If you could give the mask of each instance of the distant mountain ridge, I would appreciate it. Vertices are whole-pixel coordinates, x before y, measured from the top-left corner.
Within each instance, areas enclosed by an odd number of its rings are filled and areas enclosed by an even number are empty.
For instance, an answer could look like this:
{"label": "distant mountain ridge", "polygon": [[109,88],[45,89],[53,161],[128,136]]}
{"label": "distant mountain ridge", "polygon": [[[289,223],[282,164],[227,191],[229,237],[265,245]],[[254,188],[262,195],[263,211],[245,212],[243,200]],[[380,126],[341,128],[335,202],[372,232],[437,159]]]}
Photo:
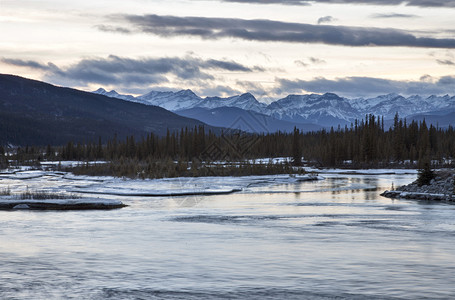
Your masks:
{"label": "distant mountain ridge", "polygon": [[200,120],[213,126],[237,129],[247,132],[254,133],[271,133],[279,131],[286,132],[292,132],[295,127],[304,132],[321,130],[323,127],[318,125],[306,123],[295,123],[276,119],[270,116],[252,111],[234,107],[221,107],[212,109],[200,108],[193,108],[185,110],[176,111],[177,114],[187,117]]}
{"label": "distant mountain ridge", "polygon": [[[362,119],[368,114],[383,116],[385,120],[392,120],[397,112],[400,117],[411,119],[415,118],[420,119],[425,115],[443,115],[455,112],[455,96],[434,96],[424,97],[417,95],[406,97],[396,94],[381,95],[373,98],[360,98],[350,99],[331,93],[322,94],[290,95],[269,104],[261,103],[250,93],[223,98],[219,97],[209,97],[203,98],[198,96],[190,90],[184,90],[177,92],[163,92],[153,91],[147,94],[136,97],[129,95],[120,95],[114,91],[104,93],[105,95],[146,104],[159,106],[174,112],[185,111],[197,108],[202,108],[208,110],[219,109],[223,107],[232,107],[269,116],[277,120],[295,123],[313,124],[326,127],[350,124],[356,119]],[[448,124],[455,124],[454,120]]]}

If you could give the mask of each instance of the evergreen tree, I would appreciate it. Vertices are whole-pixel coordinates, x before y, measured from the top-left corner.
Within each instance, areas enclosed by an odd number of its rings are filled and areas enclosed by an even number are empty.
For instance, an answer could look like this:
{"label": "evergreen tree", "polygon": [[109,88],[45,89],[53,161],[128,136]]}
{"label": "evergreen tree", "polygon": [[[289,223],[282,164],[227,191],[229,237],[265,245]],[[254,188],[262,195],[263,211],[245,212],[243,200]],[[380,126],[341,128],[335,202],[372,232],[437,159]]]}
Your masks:
{"label": "evergreen tree", "polygon": [[5,152],[3,146],[0,146],[0,168],[2,168],[2,169],[7,167],[8,165],[8,161],[6,157],[5,156]]}
{"label": "evergreen tree", "polygon": [[293,145],[292,149],[293,153],[293,164],[296,166],[301,166],[302,164],[302,152],[300,146],[300,133],[298,128],[294,127],[293,140]]}
{"label": "evergreen tree", "polygon": [[419,169],[418,174],[417,182],[418,186],[429,185],[431,181],[431,180],[435,178],[435,174],[431,168],[431,163],[428,157],[426,157],[423,162],[418,162],[421,164],[421,168]]}
{"label": "evergreen tree", "polygon": [[45,155],[46,159],[50,160],[54,158],[55,156],[55,150],[52,148],[50,144],[47,145],[47,146]]}
{"label": "evergreen tree", "polygon": [[453,184],[452,191],[453,196],[455,196],[455,174],[453,175],[452,176],[453,180]]}

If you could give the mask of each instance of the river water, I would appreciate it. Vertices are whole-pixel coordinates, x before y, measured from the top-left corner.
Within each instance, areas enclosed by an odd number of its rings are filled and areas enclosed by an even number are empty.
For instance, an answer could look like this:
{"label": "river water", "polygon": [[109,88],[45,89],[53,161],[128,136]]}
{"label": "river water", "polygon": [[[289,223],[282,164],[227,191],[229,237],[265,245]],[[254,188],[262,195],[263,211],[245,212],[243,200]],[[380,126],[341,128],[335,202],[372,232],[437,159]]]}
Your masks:
{"label": "river water", "polygon": [[455,206],[442,203],[387,199],[378,195],[385,189],[414,181],[416,174],[375,175],[337,174],[323,174],[325,181],[304,182],[257,178],[179,179],[146,182],[72,180],[49,176],[30,179],[25,183],[19,180],[4,179],[0,184],[17,188],[21,185],[71,189],[98,188],[108,185],[121,188],[149,185],[191,187],[207,180],[211,186],[243,184],[243,191],[228,195],[156,197],[110,196],[130,205],[122,209],[103,211],[0,211],[0,299],[455,299]]}

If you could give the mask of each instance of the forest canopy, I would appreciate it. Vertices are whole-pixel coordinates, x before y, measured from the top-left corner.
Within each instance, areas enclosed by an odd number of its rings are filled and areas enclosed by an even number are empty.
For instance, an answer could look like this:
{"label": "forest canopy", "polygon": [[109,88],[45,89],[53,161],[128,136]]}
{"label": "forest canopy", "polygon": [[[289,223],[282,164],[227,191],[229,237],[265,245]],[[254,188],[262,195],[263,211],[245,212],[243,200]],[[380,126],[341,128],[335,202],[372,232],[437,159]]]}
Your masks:
{"label": "forest canopy", "polygon": [[[68,142],[65,146],[57,147],[48,146],[44,150],[37,147],[25,147],[17,149],[14,159],[21,161],[33,159],[90,161],[95,160],[109,161],[113,164],[146,165],[166,162],[181,163],[190,163],[198,165],[219,161],[234,162],[256,158],[291,157],[293,166],[301,165],[303,156],[305,163],[320,167],[348,167],[352,168],[379,167],[421,167],[422,162],[430,162],[432,167],[436,167],[453,165],[455,154],[455,132],[453,127],[443,128],[427,125],[425,121],[407,123],[406,119],[400,119],[396,114],[393,126],[385,130],[383,119],[368,114],[364,119],[342,128],[303,133],[296,129],[291,133],[250,134],[233,130],[217,134],[201,126],[173,131],[168,130],[166,136],[159,136],[152,133],[138,140],[133,136],[120,140],[116,136],[103,142],[100,137],[97,142],[82,143]],[[0,162],[5,161],[3,148],[0,152]]]}

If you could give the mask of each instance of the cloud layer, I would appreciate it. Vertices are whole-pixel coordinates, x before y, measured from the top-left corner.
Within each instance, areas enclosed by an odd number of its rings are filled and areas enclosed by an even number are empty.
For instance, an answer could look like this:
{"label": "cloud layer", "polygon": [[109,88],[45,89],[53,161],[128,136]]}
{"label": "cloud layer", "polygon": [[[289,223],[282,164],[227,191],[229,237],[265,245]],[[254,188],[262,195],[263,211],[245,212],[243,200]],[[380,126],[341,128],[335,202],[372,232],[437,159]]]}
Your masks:
{"label": "cloud layer", "polygon": [[411,14],[405,14],[393,13],[389,13],[387,14],[374,14],[371,16],[372,18],[381,19],[401,18],[419,18],[419,16]]}
{"label": "cloud layer", "polygon": [[[237,80],[234,86],[230,87],[218,84],[216,79],[206,71],[213,70],[219,70],[231,72],[250,72],[261,69],[260,67],[248,67],[232,61],[224,61],[212,59],[204,60],[195,57],[177,58],[151,58],[137,59],[123,58],[111,55],[107,58],[101,58],[85,59],[65,68],[60,68],[51,63],[43,64],[35,61],[5,58],[0,59],[3,63],[45,71],[45,79],[58,83],[85,86],[93,84],[106,85],[116,85],[132,91],[136,89],[142,93],[146,92],[151,85],[169,84],[172,78],[177,78],[186,88],[190,87],[200,93],[207,95],[230,95],[242,92],[252,92],[262,98],[278,98],[291,93],[301,94],[308,93],[323,93],[330,92],[349,97],[362,97],[393,93],[408,95],[452,94],[455,89],[455,75],[436,78],[426,75],[415,81],[403,81],[369,77],[345,77],[333,79],[318,77],[309,80],[277,78],[273,87],[266,88],[258,83]],[[322,59],[308,57],[304,65],[325,63]],[[450,65],[455,65],[452,61],[446,60],[438,63]],[[304,63],[296,60],[296,65]]]}
{"label": "cloud layer", "polygon": [[106,25],[98,25],[99,30],[125,33],[130,32],[140,32],[164,37],[193,36],[209,40],[215,40],[223,38],[235,38],[249,41],[303,43],[319,43],[331,45],[354,46],[372,46],[442,48],[455,49],[455,39],[440,39],[429,37],[419,37],[408,32],[396,29],[371,28],[325,25],[317,25],[298,23],[293,23],[258,19],[252,20],[229,18],[185,17],[153,15],[121,15],[111,16],[112,21],[122,21],[127,23],[130,28]]}
{"label": "cloud layer", "polygon": [[4,58],[0,60],[4,63],[22,67],[27,67],[44,71],[47,79],[66,79],[80,85],[95,84],[100,84],[111,85],[120,84],[125,86],[130,85],[141,85],[163,83],[169,81],[168,76],[173,76],[181,80],[213,80],[214,78],[209,71],[245,72],[264,71],[260,66],[249,67],[230,60],[222,60],[210,59],[204,60],[193,56],[181,57],[130,59],[111,55],[106,58],[98,58],[84,59],[72,65],[65,68],[60,68],[51,63],[45,64],[34,61],[29,61],[18,59]]}
{"label": "cloud layer", "polygon": [[455,7],[455,0],[220,0],[226,2],[246,3],[269,4],[297,5],[309,5],[317,3],[340,4],[355,4],[378,5],[402,5],[422,7]]}
{"label": "cloud layer", "polygon": [[336,19],[331,16],[323,16],[325,17],[321,17],[317,20],[317,24],[330,23],[336,20]]}
{"label": "cloud layer", "polygon": [[299,80],[277,79],[277,83],[278,89],[287,93],[303,93],[307,92],[316,93],[322,93],[331,92],[346,96],[354,97],[365,96],[374,96],[382,94],[395,93],[406,95],[412,95],[416,94],[423,95],[439,94],[444,93],[452,94],[455,87],[455,76],[445,76],[438,78],[433,78],[427,75],[422,77],[419,81],[400,81],[377,78],[369,77],[347,77],[330,80],[323,77],[319,77],[308,80]]}

